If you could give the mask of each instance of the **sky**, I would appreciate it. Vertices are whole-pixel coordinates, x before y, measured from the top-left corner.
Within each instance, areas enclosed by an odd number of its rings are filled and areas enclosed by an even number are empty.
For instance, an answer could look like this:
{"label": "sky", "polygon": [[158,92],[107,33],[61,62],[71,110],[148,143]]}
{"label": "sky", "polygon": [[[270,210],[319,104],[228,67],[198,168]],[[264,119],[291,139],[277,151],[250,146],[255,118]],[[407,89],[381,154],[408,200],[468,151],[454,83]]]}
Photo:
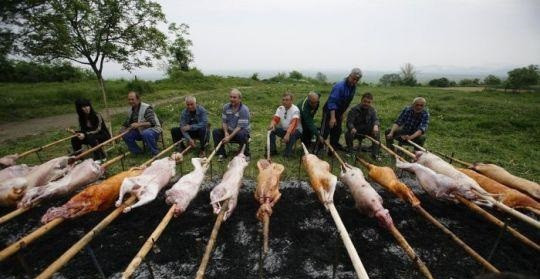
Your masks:
{"label": "sky", "polygon": [[[359,67],[365,71],[398,72],[400,66],[409,61],[421,71],[454,73],[499,71],[532,64],[540,64],[540,1],[536,0],[420,0],[416,1],[396,0],[358,1],[348,0],[320,1],[307,0],[162,0],[157,2],[161,4],[168,22],[185,23],[190,26],[190,38],[193,42],[194,65],[206,73],[224,73],[266,71],[278,71],[345,72],[354,67]],[[110,65],[105,75],[120,76],[137,74],[143,77],[151,77],[164,74],[158,67],[136,71],[132,74],[120,73],[119,65]]]}

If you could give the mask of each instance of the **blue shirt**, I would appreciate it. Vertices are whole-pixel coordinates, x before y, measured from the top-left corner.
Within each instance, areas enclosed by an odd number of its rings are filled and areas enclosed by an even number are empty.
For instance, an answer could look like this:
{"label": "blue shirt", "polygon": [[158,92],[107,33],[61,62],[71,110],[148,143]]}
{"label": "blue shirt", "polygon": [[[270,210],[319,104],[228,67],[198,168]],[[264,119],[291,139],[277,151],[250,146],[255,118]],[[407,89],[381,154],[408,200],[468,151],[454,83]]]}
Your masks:
{"label": "blue shirt", "polygon": [[237,111],[235,111],[230,103],[223,105],[222,116],[222,123],[226,123],[228,127],[231,131],[237,127],[250,131],[250,125],[249,121],[250,115],[249,108],[245,105],[241,103]]}
{"label": "blue shirt", "polygon": [[[207,112],[202,106],[196,104],[196,108],[194,114],[186,109],[183,109],[180,116],[180,127],[187,126],[185,125],[190,125],[190,131],[195,131],[200,129],[206,127],[208,123],[208,119]],[[188,139],[190,139],[189,133],[185,132],[182,132],[183,136]]]}
{"label": "blue shirt", "polygon": [[398,118],[395,122],[398,126],[403,126],[402,130],[408,134],[412,134],[418,130],[421,130],[424,135],[428,127],[429,119],[429,112],[425,109],[419,113],[415,113],[412,107],[408,106],[403,109]]}
{"label": "blue shirt", "polygon": [[342,114],[347,109],[351,102],[354,97],[356,90],[356,86],[349,86],[346,78],[334,85],[330,94],[329,98],[324,106],[325,110],[330,110],[328,111],[334,110]]}

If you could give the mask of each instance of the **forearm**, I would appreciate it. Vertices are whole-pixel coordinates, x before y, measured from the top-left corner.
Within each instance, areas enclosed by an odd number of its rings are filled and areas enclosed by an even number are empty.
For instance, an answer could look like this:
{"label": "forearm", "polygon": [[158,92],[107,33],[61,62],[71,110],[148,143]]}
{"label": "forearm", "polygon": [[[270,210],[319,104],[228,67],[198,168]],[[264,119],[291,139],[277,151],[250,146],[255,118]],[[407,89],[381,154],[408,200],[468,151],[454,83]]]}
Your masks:
{"label": "forearm", "polygon": [[231,137],[231,138],[235,136],[242,128],[241,127],[237,127],[231,132],[233,133],[230,133],[229,137]]}
{"label": "forearm", "polygon": [[417,130],[416,132],[409,136],[409,139],[412,140],[422,135],[423,134],[422,130]]}
{"label": "forearm", "polygon": [[336,110],[332,110],[331,109],[330,114],[331,119],[335,119],[335,114],[336,116],[335,111]]}
{"label": "forearm", "polygon": [[400,127],[395,123],[393,123],[390,131],[390,134],[392,134]]}

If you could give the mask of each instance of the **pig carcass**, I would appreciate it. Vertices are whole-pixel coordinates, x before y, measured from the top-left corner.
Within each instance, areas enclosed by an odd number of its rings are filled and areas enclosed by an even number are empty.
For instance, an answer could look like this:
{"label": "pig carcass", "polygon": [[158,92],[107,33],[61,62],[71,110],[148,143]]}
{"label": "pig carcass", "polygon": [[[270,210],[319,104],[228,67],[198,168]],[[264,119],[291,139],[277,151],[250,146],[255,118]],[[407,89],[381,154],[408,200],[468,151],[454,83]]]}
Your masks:
{"label": "pig carcass", "polygon": [[380,225],[388,230],[393,226],[393,222],[388,210],[383,207],[383,202],[382,198],[365,179],[363,174],[360,169],[347,164],[346,167],[342,167],[342,170],[340,174],[340,178],[348,187],[355,201],[357,209],[370,217],[376,217]]}
{"label": "pig carcass", "polygon": [[337,182],[337,177],[330,172],[330,166],[326,161],[320,160],[317,156],[313,154],[309,154],[307,148],[302,144],[304,151],[304,155],[302,158],[302,163],[309,177],[311,186],[317,195],[320,201],[325,205],[333,202],[333,197],[335,190]]}
{"label": "pig carcass", "polygon": [[261,205],[256,215],[258,219],[262,221],[265,214],[271,216],[273,207],[279,200],[281,196],[279,189],[280,177],[284,170],[284,165],[273,163],[265,159],[262,159],[257,162],[257,166],[259,170],[259,174],[257,180],[257,186],[254,194],[255,198]]}
{"label": "pig carcass", "polygon": [[236,206],[239,190],[242,184],[243,173],[248,164],[245,156],[242,151],[229,162],[227,171],[224,174],[221,182],[212,189],[210,196],[211,203],[215,214],[217,214],[222,210],[221,203],[223,201],[228,200],[228,207],[223,220],[226,220],[232,213]]}
{"label": "pig carcass", "polygon": [[63,177],[55,181],[50,182],[45,185],[27,190],[22,199],[17,206],[22,207],[29,207],[38,203],[42,200],[57,196],[64,196],[77,190],[81,187],[98,180],[103,174],[104,170],[98,163],[92,159],[87,159],[70,169],[68,173]]}
{"label": "pig carcass", "polygon": [[16,165],[5,168],[1,170],[0,171],[0,183],[1,185],[3,181],[6,181],[12,178],[25,176],[33,169],[25,164],[19,164],[21,165]]}
{"label": "pig carcass", "polygon": [[[489,202],[482,198],[482,196],[488,197],[490,195],[482,188],[478,184],[478,183],[466,175],[460,172],[455,168],[451,165],[439,157],[429,152],[417,151],[415,152],[416,158],[416,162],[427,167],[431,169],[437,173],[445,175],[451,178],[456,180],[459,188],[459,193],[470,193],[464,197],[470,200],[477,201],[486,204],[490,204]],[[477,193],[473,192],[476,191]],[[480,195],[476,194],[479,193]]]}
{"label": "pig carcass", "polygon": [[180,178],[171,188],[165,192],[167,204],[175,205],[174,216],[177,217],[185,212],[191,201],[194,199],[198,192],[203,181],[208,165],[203,165],[206,159],[200,158],[192,158],[191,162],[194,167],[194,170]]}
{"label": "pig carcass", "polygon": [[63,156],[51,160],[33,168],[29,171],[27,175],[19,177],[14,177],[5,181],[0,182],[0,205],[8,206],[15,205],[20,198],[24,195],[24,192],[36,187],[44,185],[61,177],[69,170],[68,163],[68,156]]}
{"label": "pig carcass", "polygon": [[[424,190],[430,195],[438,199],[455,200],[454,192],[466,197],[473,198],[476,196],[469,190],[458,187],[457,181],[445,175],[436,173],[436,172],[424,166],[417,163],[409,163],[396,160],[396,167],[402,169],[415,173],[417,180]],[[466,190],[463,192],[460,190]]]}
{"label": "pig carcass", "polygon": [[484,189],[495,196],[504,204],[510,207],[515,208],[524,208],[535,211],[536,213],[540,213],[540,203],[532,198],[514,189],[508,187],[488,177],[478,173],[472,170],[460,168],[459,170],[467,175],[473,179]]}
{"label": "pig carcass", "polygon": [[125,178],[138,175],[142,173],[142,169],[134,168],[120,173],[119,173],[99,183],[90,186],[71,198],[68,202],[61,206],[50,208],[44,215],[41,220],[42,223],[47,223],[57,218],[75,218],[94,211],[101,211],[106,209],[113,205],[115,200],[117,199],[122,182]]}
{"label": "pig carcass", "polygon": [[538,183],[513,175],[507,171],[503,168],[499,166],[492,164],[475,163],[472,168],[474,170],[494,180],[507,186],[518,190],[528,194],[535,198],[540,200],[540,186]]}
{"label": "pig carcass", "polygon": [[18,154],[14,154],[10,155],[7,155],[3,157],[0,158],[0,168],[4,168],[12,166],[16,164],[16,160],[20,157],[19,156]]}
{"label": "pig carcass", "polygon": [[121,185],[119,197],[115,204],[118,208],[121,204],[126,193],[134,194],[138,200],[135,204],[128,206],[123,209],[124,214],[132,210],[131,209],[147,204],[155,199],[162,188],[167,185],[171,178],[175,175],[176,171],[175,172],[176,163],[174,159],[168,157],[153,162],[149,167],[145,168],[141,174],[137,176],[125,178]]}

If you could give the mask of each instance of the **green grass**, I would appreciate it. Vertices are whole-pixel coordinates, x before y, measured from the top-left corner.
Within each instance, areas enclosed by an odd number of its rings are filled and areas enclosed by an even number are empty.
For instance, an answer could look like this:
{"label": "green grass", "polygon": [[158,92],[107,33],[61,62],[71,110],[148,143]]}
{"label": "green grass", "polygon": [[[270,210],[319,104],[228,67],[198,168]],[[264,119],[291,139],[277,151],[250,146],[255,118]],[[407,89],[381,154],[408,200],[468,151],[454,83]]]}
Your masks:
{"label": "green grass", "polygon": [[[540,155],[540,126],[537,119],[540,114],[540,95],[533,93],[469,92],[423,88],[396,87],[394,88],[360,87],[353,104],[358,103],[362,93],[369,91],[375,95],[375,106],[379,114],[383,130],[389,127],[404,106],[408,105],[416,95],[427,97],[427,105],[431,115],[426,144],[427,148],[450,154],[455,153],[457,158],[472,162],[481,161],[499,164],[515,174],[536,181],[540,181],[540,167],[535,161]],[[322,103],[326,102],[331,85],[304,83],[273,83],[255,82],[244,79],[220,79],[212,76],[215,80],[210,89],[205,85],[181,85],[170,82],[155,84],[156,92],[152,93],[153,99],[162,99],[197,92],[197,101],[208,109],[212,128],[220,126],[220,109],[228,100],[227,93],[229,88],[235,86],[241,87],[244,95],[244,102],[251,109],[252,143],[252,161],[246,172],[246,176],[253,177],[257,176],[256,161],[263,156],[267,125],[280,101],[281,94],[288,89],[296,95],[295,103],[309,91],[314,90],[323,93]],[[69,85],[53,83],[54,84],[21,85],[5,84],[0,86],[0,96],[6,96],[5,88],[19,88],[14,91],[25,92],[21,88],[31,88],[31,103],[18,105],[20,111],[38,111],[33,105],[41,104],[43,110],[51,109],[50,114],[55,114],[57,108],[72,109],[71,103],[63,104],[60,99],[46,100],[35,92],[49,92],[67,89]],[[0,147],[0,155],[23,151],[63,137],[63,133],[51,131],[38,137],[27,137],[16,141],[6,142]],[[165,136],[167,144],[171,143],[169,129],[177,124],[179,111],[183,107],[180,100],[156,107],[158,115],[165,121]],[[272,158],[277,162],[282,163],[287,167],[283,179],[304,178],[305,174],[302,170],[299,177],[298,165],[301,148],[297,148],[298,157],[286,160],[279,155]],[[50,158],[66,153],[69,145],[66,143],[41,153],[43,157]],[[212,174],[220,176],[227,164],[214,162]],[[116,115],[112,121],[116,131],[124,119],[125,115]],[[147,158],[139,157],[127,159],[126,165],[135,165]],[[32,164],[37,163],[37,156],[31,155],[20,161]],[[184,173],[192,168],[187,159],[183,164]],[[72,87],[91,87],[91,84],[82,83]],[[109,86],[121,86],[121,82],[108,82]],[[334,162],[334,173],[338,172],[338,165]],[[111,170],[114,172],[120,170],[118,165]],[[390,159],[386,158],[383,164],[390,164]],[[331,162],[333,161],[324,154],[323,158]],[[321,119],[321,109],[316,118]],[[232,150],[236,150],[236,146],[231,146]],[[280,152],[283,148],[278,146]]]}

